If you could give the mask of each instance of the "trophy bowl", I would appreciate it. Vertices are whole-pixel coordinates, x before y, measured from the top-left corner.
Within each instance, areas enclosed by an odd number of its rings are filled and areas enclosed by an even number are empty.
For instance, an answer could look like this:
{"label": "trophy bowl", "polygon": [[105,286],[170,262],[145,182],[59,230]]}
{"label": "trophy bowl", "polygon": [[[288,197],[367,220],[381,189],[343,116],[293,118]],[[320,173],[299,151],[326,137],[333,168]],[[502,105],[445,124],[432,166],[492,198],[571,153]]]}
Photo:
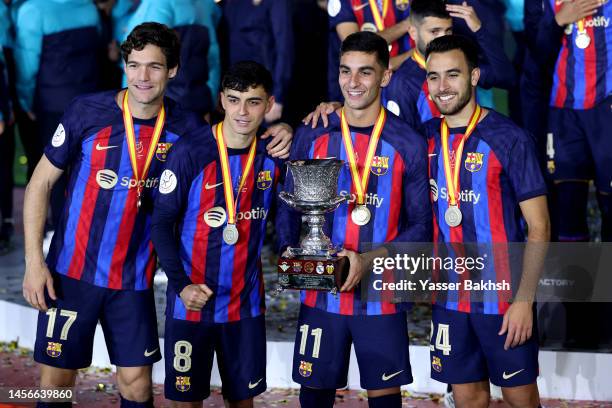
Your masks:
{"label": "trophy bowl", "polygon": [[306,234],[297,248],[287,248],[286,257],[279,258],[278,266],[279,282],[280,288],[323,290],[335,293],[345,279],[348,272],[348,260],[344,257],[337,257],[340,247],[335,247],[324,232],[325,214],[334,211],[346,198],[337,194],[337,186],[339,171],[345,163],[341,160],[329,158],[325,159],[294,160],[287,163],[294,182],[294,193],[284,192],[279,193],[280,198],[290,206],[303,214],[302,220],[307,226]]}

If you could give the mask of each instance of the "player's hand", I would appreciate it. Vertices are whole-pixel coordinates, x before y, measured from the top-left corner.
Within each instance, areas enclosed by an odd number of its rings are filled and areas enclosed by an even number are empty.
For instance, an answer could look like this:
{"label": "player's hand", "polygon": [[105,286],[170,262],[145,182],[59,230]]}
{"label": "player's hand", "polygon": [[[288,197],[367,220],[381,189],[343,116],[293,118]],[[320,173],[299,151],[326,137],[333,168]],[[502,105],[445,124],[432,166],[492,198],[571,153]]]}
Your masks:
{"label": "player's hand", "polygon": [[213,294],[212,290],[204,284],[192,284],[187,286],[181,291],[180,296],[183,303],[188,310],[195,311],[199,311],[202,309]]}
{"label": "player's hand", "polygon": [[313,112],[309,113],[302,121],[305,126],[310,124],[313,129],[317,126],[319,118],[321,119],[324,127],[327,127],[329,123],[328,116],[338,109],[342,107],[342,103],[333,101],[331,102],[323,102],[318,105]]}
{"label": "player's hand", "polygon": [[517,301],[512,303],[504,315],[502,327],[498,335],[503,335],[507,333],[504,349],[507,350],[512,347],[515,347],[524,343],[532,336],[533,322],[533,317],[532,302]]}
{"label": "player's hand", "polygon": [[338,256],[346,256],[349,261],[349,272],[346,280],[340,290],[342,292],[347,292],[353,290],[358,284],[361,280],[366,270],[366,264],[362,257],[359,253],[344,249],[338,253]]}
{"label": "player's hand", "polygon": [[452,17],[463,19],[466,23],[469,28],[472,32],[477,32],[481,28],[482,24],[480,20],[473,7],[468,5],[465,1],[460,5],[447,4],[446,9]]}
{"label": "player's hand", "polygon": [[574,23],[588,16],[596,13],[598,7],[602,5],[601,0],[575,0],[571,1],[565,1],[559,11],[555,15],[555,19],[558,25],[563,27],[569,24]]}
{"label": "player's hand", "polygon": [[267,123],[272,123],[281,118],[283,109],[283,105],[277,102],[275,102],[270,111],[265,115],[265,119]]}
{"label": "player's hand", "polygon": [[43,311],[47,311],[48,308],[45,299],[45,287],[51,299],[55,300],[57,299],[53,284],[53,279],[49,270],[44,261],[33,263],[26,261],[26,269],[22,286],[24,298],[30,305],[39,310]]}
{"label": "player's hand", "polygon": [[293,129],[287,123],[281,123],[270,126],[262,135],[261,138],[265,139],[271,136],[272,140],[267,144],[267,151],[270,156],[278,158],[285,159],[289,157],[289,155],[293,137]]}

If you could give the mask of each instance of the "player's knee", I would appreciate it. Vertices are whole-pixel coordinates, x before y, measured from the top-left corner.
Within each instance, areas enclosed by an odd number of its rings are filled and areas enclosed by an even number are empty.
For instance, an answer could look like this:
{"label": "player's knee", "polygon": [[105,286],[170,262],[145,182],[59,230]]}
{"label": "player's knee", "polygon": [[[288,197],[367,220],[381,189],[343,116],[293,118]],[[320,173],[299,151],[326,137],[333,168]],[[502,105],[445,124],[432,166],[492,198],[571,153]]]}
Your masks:
{"label": "player's knee", "polygon": [[502,388],[502,392],[504,401],[510,408],[535,408],[539,407],[539,396],[536,383],[524,386],[514,387],[506,387]]}
{"label": "player's knee", "polygon": [[41,374],[40,387],[70,387],[74,386],[76,378],[77,372],[76,370],[66,369],[59,368],[41,364]]}
{"label": "player's knee", "polygon": [[402,404],[401,392],[398,386],[395,388],[390,388],[382,390],[368,390],[368,404],[369,408],[400,408]]}
{"label": "player's knee", "polygon": [[467,384],[453,385],[453,395],[456,408],[484,408],[488,407],[490,398],[490,393],[488,389],[488,384],[472,383],[474,384]]}
{"label": "player's knee", "polygon": [[119,390],[123,398],[130,401],[141,402],[147,401],[151,398],[152,392],[151,366],[146,366],[144,367],[118,367],[117,379]]}
{"label": "player's knee", "polygon": [[253,399],[252,398],[238,401],[228,401],[229,408],[253,408]]}
{"label": "player's knee", "polygon": [[316,389],[308,387],[302,386],[300,390],[299,399],[301,408],[324,408],[333,407],[335,400],[336,389]]}

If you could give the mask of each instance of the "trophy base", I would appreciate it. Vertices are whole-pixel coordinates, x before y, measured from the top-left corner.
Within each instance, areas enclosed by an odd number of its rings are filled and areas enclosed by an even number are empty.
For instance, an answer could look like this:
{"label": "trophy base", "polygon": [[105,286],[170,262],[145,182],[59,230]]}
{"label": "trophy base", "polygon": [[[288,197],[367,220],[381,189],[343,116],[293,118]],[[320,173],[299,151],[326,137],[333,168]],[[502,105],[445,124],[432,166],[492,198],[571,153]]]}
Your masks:
{"label": "trophy base", "polygon": [[347,277],[349,268],[349,262],[347,257],[311,256],[299,256],[295,257],[279,258],[277,269],[278,273],[279,290],[287,289],[328,291],[334,293],[338,291]]}

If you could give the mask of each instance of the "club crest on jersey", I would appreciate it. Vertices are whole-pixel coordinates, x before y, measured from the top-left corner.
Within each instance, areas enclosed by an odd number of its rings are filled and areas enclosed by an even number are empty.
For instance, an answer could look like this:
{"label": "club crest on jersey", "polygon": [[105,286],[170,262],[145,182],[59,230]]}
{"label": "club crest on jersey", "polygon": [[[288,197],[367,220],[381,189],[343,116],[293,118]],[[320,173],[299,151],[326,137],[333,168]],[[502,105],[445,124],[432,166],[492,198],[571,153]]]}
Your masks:
{"label": "club crest on jersey", "polygon": [[466,157],[465,164],[465,169],[471,172],[475,172],[479,171],[482,167],[483,163],[484,153],[468,152]]}
{"label": "club crest on jersey", "polygon": [[256,183],[258,188],[262,190],[265,190],[271,187],[272,183],[271,171],[269,170],[259,171],[257,178],[257,182]]}
{"label": "club crest on jersey", "polygon": [[304,361],[300,361],[299,372],[303,377],[310,377],[312,374],[312,363]]}
{"label": "club crest on jersey", "polygon": [[371,171],[374,174],[378,176],[382,176],[386,174],[388,170],[389,166],[389,157],[385,156],[374,156],[372,160]]}
{"label": "club crest on jersey", "polygon": [[440,358],[436,356],[433,356],[432,359],[432,367],[435,371],[440,372],[442,371],[442,364]]}
{"label": "club crest on jersey", "polygon": [[167,160],[167,155],[169,150],[172,145],[172,143],[158,143],[156,153],[156,157],[159,161],[164,162]]}
{"label": "club crest on jersey", "polygon": [[62,351],[62,344],[60,343],[52,342],[48,342],[48,347],[47,345],[46,353],[51,357],[56,358],[60,356]]}
{"label": "club crest on jersey", "polygon": [[396,8],[402,11],[404,11],[407,9],[408,9],[410,1],[408,0],[396,0],[395,3]]}
{"label": "club crest on jersey", "polygon": [[181,392],[185,392],[189,391],[190,387],[190,377],[188,376],[177,376],[176,379],[176,389]]}

